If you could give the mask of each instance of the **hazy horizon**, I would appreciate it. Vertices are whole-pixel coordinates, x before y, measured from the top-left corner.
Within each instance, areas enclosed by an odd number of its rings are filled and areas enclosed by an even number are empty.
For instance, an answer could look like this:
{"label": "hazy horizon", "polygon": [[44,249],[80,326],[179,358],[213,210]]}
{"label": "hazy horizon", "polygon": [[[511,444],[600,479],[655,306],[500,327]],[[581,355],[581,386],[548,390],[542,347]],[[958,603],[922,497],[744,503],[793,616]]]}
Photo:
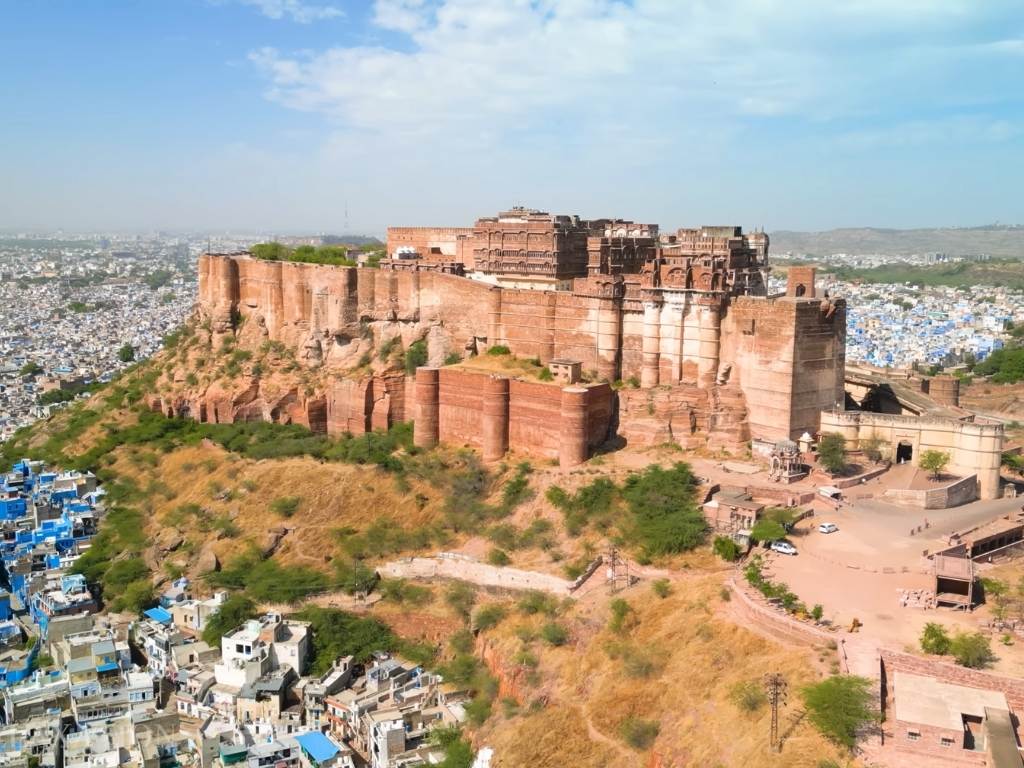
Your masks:
{"label": "hazy horizon", "polygon": [[716,223],[805,232],[864,227],[911,229],[1024,221],[1024,198],[1016,191],[1024,171],[1024,9],[1014,2],[971,3],[966,0],[859,0],[832,4],[735,0],[712,4],[674,0],[374,0],[180,0],[171,4],[57,2],[9,6],[0,33],[0,93],[12,112],[0,127],[0,229],[7,231],[228,231],[383,235],[387,225],[462,225],[515,204],[592,217],[615,216],[659,223],[666,228]]}

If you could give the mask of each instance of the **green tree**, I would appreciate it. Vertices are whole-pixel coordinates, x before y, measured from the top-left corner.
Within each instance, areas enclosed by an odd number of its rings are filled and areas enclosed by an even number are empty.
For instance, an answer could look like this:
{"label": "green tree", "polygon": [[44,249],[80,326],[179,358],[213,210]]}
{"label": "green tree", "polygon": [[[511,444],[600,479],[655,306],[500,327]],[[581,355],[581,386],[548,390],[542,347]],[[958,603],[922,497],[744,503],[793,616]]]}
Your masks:
{"label": "green tree", "polygon": [[228,596],[218,609],[207,620],[203,630],[202,639],[213,648],[219,648],[222,636],[257,615],[256,604],[249,598],[240,594],[234,594]]}
{"label": "green tree", "polygon": [[919,464],[920,468],[932,473],[933,478],[937,479],[940,477],[950,461],[950,454],[937,450],[931,449],[923,452],[920,458]]}
{"label": "green tree", "polygon": [[958,632],[952,639],[950,643],[950,652],[958,664],[966,667],[979,669],[989,666],[996,658],[991,649],[990,640],[979,632]]}
{"label": "green tree", "polygon": [[638,545],[644,558],[650,558],[673,554],[693,549],[703,543],[707,530],[705,518],[696,503],[694,491],[695,481],[688,465],[680,462],[668,470],[653,466],[638,474],[629,475],[620,493],[634,516],[627,537]]}
{"label": "green tree", "polygon": [[922,651],[929,654],[940,655],[946,655],[950,649],[950,639],[946,630],[941,624],[930,622],[925,625],[919,641]]}
{"label": "green tree", "polygon": [[830,432],[822,434],[818,444],[818,460],[825,469],[832,473],[838,473],[843,471],[847,465],[845,438],[839,433]]}
{"label": "green tree", "polygon": [[779,523],[773,520],[767,519],[761,519],[756,522],[751,531],[751,538],[758,542],[766,542],[775,541],[784,538],[786,534],[785,528]]}
{"label": "green tree", "polygon": [[981,580],[984,591],[986,602],[991,600],[993,608],[993,617],[1000,621],[1005,620],[1009,607],[1009,585],[1005,582],[997,579],[987,578]]}
{"label": "green tree", "polygon": [[19,373],[20,376],[24,376],[35,375],[43,372],[43,368],[39,364],[34,361],[28,361],[20,368]]}
{"label": "green tree", "polygon": [[118,351],[118,357],[121,362],[129,363],[135,360],[135,350],[129,343],[125,343]]}
{"label": "green tree", "polygon": [[810,722],[825,736],[836,743],[851,748],[855,745],[857,732],[868,724],[877,721],[878,714],[872,693],[872,682],[866,678],[854,676],[833,676],[818,683],[806,686],[801,691]]}

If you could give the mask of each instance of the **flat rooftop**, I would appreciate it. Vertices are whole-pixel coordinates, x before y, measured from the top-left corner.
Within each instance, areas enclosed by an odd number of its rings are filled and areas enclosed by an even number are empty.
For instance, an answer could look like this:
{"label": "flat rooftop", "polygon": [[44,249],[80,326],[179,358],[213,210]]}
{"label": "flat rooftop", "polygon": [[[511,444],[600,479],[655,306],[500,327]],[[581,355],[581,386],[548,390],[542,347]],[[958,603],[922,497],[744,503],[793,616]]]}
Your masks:
{"label": "flat rooftop", "polygon": [[896,670],[894,684],[894,707],[896,719],[905,722],[931,726],[950,730],[963,731],[963,715],[985,718],[986,709],[1010,711],[1004,694],[1000,692],[963,686],[942,682],[935,678],[913,674]]}

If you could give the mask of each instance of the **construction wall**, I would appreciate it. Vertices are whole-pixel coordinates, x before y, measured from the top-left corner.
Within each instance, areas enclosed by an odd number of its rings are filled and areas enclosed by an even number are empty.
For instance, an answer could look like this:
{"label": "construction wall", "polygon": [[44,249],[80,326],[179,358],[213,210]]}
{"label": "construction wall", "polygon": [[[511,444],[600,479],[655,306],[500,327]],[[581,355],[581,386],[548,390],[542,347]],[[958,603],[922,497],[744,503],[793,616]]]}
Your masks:
{"label": "construction wall", "polygon": [[1001,424],[981,424],[940,417],[914,417],[856,411],[821,411],[821,432],[840,432],[845,438],[848,449],[860,448],[860,441],[876,437],[889,445],[890,457],[895,457],[900,443],[907,443],[913,450],[912,460],[917,464],[923,451],[936,450],[949,453],[951,460],[947,470],[952,474],[962,476],[977,475],[978,495],[982,500],[1000,498],[1000,477],[999,473],[1005,430]]}

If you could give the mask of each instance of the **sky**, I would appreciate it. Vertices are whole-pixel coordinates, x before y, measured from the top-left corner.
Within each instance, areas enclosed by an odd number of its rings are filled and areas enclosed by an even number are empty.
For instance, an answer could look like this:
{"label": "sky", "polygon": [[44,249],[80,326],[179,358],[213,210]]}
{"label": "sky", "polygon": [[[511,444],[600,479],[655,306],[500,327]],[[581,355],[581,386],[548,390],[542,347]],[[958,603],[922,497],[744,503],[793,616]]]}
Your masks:
{"label": "sky", "polygon": [[387,225],[470,225],[474,219],[517,204],[593,218],[611,216],[661,224],[663,229],[704,224],[807,230],[849,226],[920,227],[1024,222],[1024,4],[1016,0],[289,0],[0,0],[0,230],[169,230],[383,233]]}

